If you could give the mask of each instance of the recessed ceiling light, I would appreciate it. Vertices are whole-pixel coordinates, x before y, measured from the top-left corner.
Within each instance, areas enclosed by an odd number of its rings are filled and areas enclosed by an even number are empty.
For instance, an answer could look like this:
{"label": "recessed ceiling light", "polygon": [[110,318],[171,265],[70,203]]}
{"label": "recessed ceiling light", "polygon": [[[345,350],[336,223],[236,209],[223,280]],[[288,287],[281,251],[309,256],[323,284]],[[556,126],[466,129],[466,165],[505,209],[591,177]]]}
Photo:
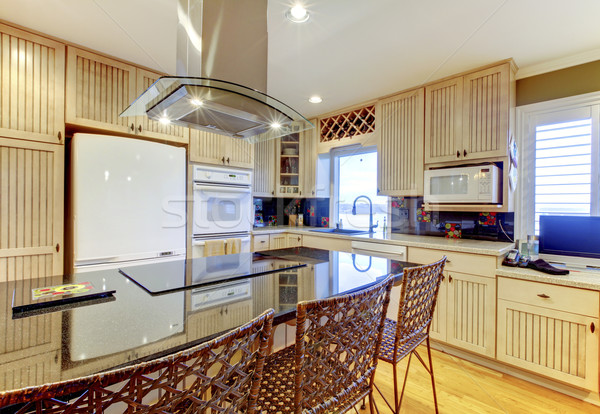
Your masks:
{"label": "recessed ceiling light", "polygon": [[303,6],[299,5],[295,5],[286,12],[286,15],[287,19],[295,23],[299,23],[306,22],[309,18],[309,14],[308,12]]}
{"label": "recessed ceiling light", "polygon": [[309,102],[312,103],[320,103],[322,102],[322,98],[319,96],[313,96],[309,98]]}
{"label": "recessed ceiling light", "polygon": [[201,100],[197,99],[192,99],[191,102],[194,106],[202,106],[203,104],[203,102]]}
{"label": "recessed ceiling light", "polygon": [[271,124],[271,127],[275,129],[277,129],[281,127],[281,124],[280,124],[276,122],[275,122]]}

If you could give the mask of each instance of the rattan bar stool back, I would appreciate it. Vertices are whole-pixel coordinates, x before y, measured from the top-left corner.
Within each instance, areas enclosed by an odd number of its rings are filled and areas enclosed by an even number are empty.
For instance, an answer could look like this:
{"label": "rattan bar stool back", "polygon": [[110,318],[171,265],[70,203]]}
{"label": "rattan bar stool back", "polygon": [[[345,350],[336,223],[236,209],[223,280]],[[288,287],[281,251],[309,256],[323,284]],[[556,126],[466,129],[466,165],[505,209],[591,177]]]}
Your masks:
{"label": "rattan bar stool back", "polygon": [[[271,413],[342,413],[350,410],[365,397],[372,395],[373,382],[382,335],[383,325],[389,302],[394,275],[390,275],[384,280],[356,293],[342,295],[328,299],[302,302],[297,305],[295,344],[277,352],[267,357],[258,401],[259,411]],[[369,397],[371,412],[375,406]]]}
{"label": "rattan bar stool back", "polygon": [[[438,412],[436,392],[431,354],[429,332],[446,261],[446,255],[437,262],[427,265],[404,269],[397,321],[386,318],[382,343],[379,358],[394,365],[393,369],[394,391],[394,407],[386,400],[387,404],[395,413],[399,412],[411,360],[413,353],[430,374],[436,413]],[[401,391],[399,395],[397,364],[408,355],[409,359]],[[425,341],[426,343],[429,364],[427,365],[418,353],[416,348]]]}
{"label": "rattan bar stool back", "polygon": [[237,413],[242,412],[251,414],[256,412],[256,401],[271,333],[274,311],[270,309],[246,324],[210,341],[161,358],[120,369],[72,380],[0,393],[0,407],[11,406],[11,411],[21,413],[101,413],[105,412],[166,413]]}

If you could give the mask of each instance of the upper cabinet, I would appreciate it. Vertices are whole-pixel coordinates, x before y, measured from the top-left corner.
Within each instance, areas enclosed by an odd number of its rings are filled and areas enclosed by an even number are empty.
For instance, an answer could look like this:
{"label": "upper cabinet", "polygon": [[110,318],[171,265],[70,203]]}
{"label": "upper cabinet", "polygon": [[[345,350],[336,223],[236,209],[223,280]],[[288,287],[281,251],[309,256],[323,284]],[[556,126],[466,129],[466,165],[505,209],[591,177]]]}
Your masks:
{"label": "upper cabinet", "polygon": [[[314,128],[300,132],[300,155],[301,153],[300,164],[302,169],[303,179],[302,181],[303,185],[301,196],[306,197],[315,197],[318,195],[317,168],[317,164],[318,156],[317,152],[318,136],[318,132],[317,128]],[[317,125],[317,120],[311,120],[313,124]]]}
{"label": "upper cabinet", "polygon": [[507,145],[510,132],[511,111],[514,107],[514,67],[511,60],[491,67],[429,85],[425,89],[425,163],[429,164],[472,160],[507,156]]}
{"label": "upper cabinet", "polygon": [[423,195],[423,173],[424,165],[423,160],[424,138],[424,88],[405,92],[381,101],[378,110],[378,127],[380,134],[378,149],[378,194],[392,196],[416,196]]}
{"label": "upper cabinet", "polygon": [[2,97],[0,101],[0,136],[52,143],[62,143],[64,139],[64,94],[65,46],[61,43],[2,24],[0,24],[0,87],[2,91]]}
{"label": "upper cabinet", "polygon": [[300,134],[297,133],[282,137],[276,140],[276,153],[277,157],[276,166],[277,170],[276,195],[279,197],[298,197],[302,196],[304,173],[304,167],[301,163],[303,156],[301,151],[303,148],[300,144]]}
{"label": "upper cabinet", "polygon": [[190,132],[190,161],[231,167],[246,168],[254,168],[254,149],[253,145],[244,140],[207,132],[191,129]]}
{"label": "upper cabinet", "polygon": [[122,62],[69,46],[67,50],[66,101],[66,124],[124,134],[134,134],[139,136],[181,143],[189,143],[189,128],[173,125],[163,125],[144,116],[130,117],[120,117],[121,112],[125,109],[161,75],[157,73],[141,69]]}
{"label": "upper cabinet", "polygon": [[136,67],[72,47],[67,48],[66,103],[66,123],[79,126],[116,132],[133,134],[135,130],[135,118],[119,117],[120,113],[136,98]]}
{"label": "upper cabinet", "polygon": [[273,197],[275,193],[275,140],[268,140],[266,141],[258,142],[254,144],[254,163],[253,186],[253,196]]}

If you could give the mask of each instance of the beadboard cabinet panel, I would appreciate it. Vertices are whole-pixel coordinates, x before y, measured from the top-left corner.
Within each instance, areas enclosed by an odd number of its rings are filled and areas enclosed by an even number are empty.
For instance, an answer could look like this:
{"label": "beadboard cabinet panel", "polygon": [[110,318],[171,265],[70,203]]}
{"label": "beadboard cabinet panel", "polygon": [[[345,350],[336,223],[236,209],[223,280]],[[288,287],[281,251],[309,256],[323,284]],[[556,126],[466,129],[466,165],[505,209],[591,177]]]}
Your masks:
{"label": "beadboard cabinet panel", "polygon": [[268,141],[258,142],[254,144],[254,161],[253,184],[253,196],[269,197],[273,197],[275,193],[275,160],[276,156],[275,151],[275,140],[266,140]]}
{"label": "beadboard cabinet panel", "polygon": [[62,143],[64,139],[64,101],[65,45],[0,23],[0,87],[1,91],[0,108],[0,136],[52,143]]}
{"label": "beadboard cabinet panel", "polygon": [[232,167],[245,168],[254,168],[254,149],[253,145],[244,140],[236,139],[214,133],[210,133],[203,131],[192,129],[190,132],[190,161],[194,162]]}
{"label": "beadboard cabinet panel", "polygon": [[378,191],[379,195],[398,196],[416,196],[423,195],[424,145],[424,89],[420,88],[381,101],[377,120],[379,124],[380,138],[378,149]]}
{"label": "beadboard cabinet panel", "polygon": [[0,192],[2,196],[0,200],[0,281],[7,281],[63,274],[63,254],[62,247],[63,241],[64,199],[64,145],[59,145],[0,138]]}
{"label": "beadboard cabinet panel", "polygon": [[120,113],[136,98],[136,67],[70,46],[67,49],[66,100],[66,123],[79,126],[117,132],[135,134],[135,118],[125,117],[119,117]]}

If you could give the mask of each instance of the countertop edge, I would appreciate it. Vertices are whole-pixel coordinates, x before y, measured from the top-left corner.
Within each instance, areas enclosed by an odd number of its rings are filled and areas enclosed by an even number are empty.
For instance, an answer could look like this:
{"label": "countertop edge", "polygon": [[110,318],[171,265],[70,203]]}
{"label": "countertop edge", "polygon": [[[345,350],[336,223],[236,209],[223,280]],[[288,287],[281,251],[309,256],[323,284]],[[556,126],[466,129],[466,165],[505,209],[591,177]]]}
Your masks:
{"label": "countertop edge", "polygon": [[[267,227],[253,228],[252,235],[263,234],[274,234],[286,232],[297,234],[308,235],[349,240],[363,241],[399,245],[410,247],[417,247],[458,252],[479,254],[499,257],[505,254],[515,246],[511,243],[505,242],[496,242],[462,239],[460,240],[448,239],[442,237],[399,234],[388,234],[385,239],[382,233],[375,233],[375,236],[367,234],[351,235],[312,232],[309,228],[304,228],[293,226],[280,226],[274,227],[265,226]],[[495,248],[480,248],[482,247],[460,245],[460,243],[493,243],[499,245]]]}
{"label": "countertop edge", "polygon": [[517,268],[509,268],[503,267],[496,270],[496,276],[525,280],[543,283],[563,286],[598,291],[600,291],[600,273],[592,273],[575,270],[571,270],[568,275],[553,275],[540,272],[531,269]]}

